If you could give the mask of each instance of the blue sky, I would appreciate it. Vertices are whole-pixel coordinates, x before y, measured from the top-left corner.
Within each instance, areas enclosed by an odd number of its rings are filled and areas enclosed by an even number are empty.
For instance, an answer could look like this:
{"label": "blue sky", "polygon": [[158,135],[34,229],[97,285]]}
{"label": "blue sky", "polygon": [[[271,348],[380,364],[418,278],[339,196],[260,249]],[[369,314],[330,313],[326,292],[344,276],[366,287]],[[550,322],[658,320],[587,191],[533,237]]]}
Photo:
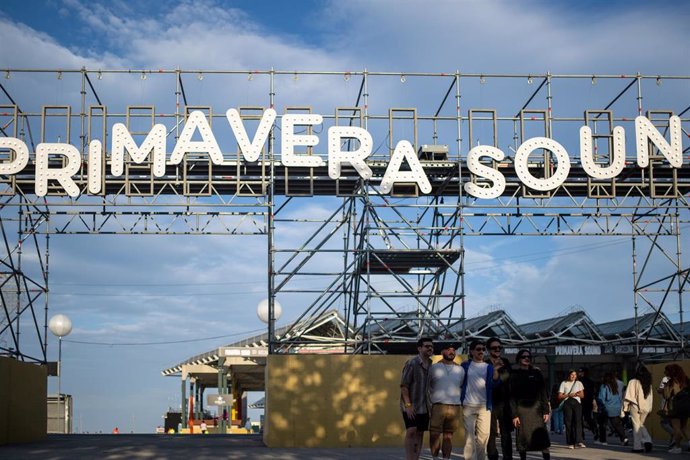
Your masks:
{"label": "blue sky", "polygon": [[[690,2],[606,2],[468,1],[454,2],[372,1],[218,2],[32,1],[4,0],[0,5],[0,69],[36,68],[145,69],[172,68],[197,69],[368,70],[403,72],[543,73],[690,74]],[[116,425],[125,431],[149,432],[159,424],[166,407],[179,405],[179,380],[161,377],[160,370],[261,328],[253,307],[265,296],[265,238],[198,237],[60,236],[51,239],[51,313],[68,313],[76,329],[63,346],[64,365],[63,390],[76,396],[76,426],[85,431],[109,431]],[[556,315],[573,305],[583,305],[597,322],[618,319],[631,314],[632,292],[630,242],[624,239],[534,238],[467,238],[468,310],[471,316],[498,304],[519,323]],[[280,101],[326,107],[354,104],[359,83],[324,85],[304,78],[304,85],[279,94]],[[17,75],[3,83],[25,108],[63,102],[66,90],[53,78],[26,88]],[[245,79],[220,100],[213,100],[216,89],[209,79],[187,82],[187,95],[197,103],[215,103],[224,110],[255,97]],[[109,106],[166,101],[150,84],[135,80],[122,102],[117,96],[125,89],[104,80],[99,90]],[[426,97],[428,89],[416,89],[411,80],[406,88],[374,88],[371,104],[389,108],[393,97],[403,97],[412,104]],[[690,88],[679,84],[677,92],[667,92],[658,99],[678,112],[690,104]],[[590,100],[609,100],[617,94],[619,83],[591,87]],[[495,104],[489,92],[467,95],[469,107]],[[326,212],[330,202],[312,201],[299,212],[310,215]],[[283,301],[284,323],[300,315],[299,305]],[[525,86],[512,102],[519,106],[534,88]],[[57,343],[50,337],[51,355],[56,359]],[[162,342],[157,345],[131,345],[144,342]]]}

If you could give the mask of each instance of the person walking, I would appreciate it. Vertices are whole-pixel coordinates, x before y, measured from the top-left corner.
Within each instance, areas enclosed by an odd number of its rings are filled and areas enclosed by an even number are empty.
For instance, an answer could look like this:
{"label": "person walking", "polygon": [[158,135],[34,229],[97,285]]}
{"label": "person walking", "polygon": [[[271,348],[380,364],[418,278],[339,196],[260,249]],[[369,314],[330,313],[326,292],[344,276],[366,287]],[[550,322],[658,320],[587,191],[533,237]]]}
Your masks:
{"label": "person walking", "polygon": [[433,458],[437,460],[440,450],[444,459],[450,459],[452,448],[452,439],[454,432],[460,428],[461,410],[461,387],[465,374],[464,369],[455,362],[456,354],[455,344],[445,344],[441,351],[442,359],[431,366],[429,385],[430,391],[430,398],[432,405],[430,420],[430,447]]}
{"label": "person walking", "polygon": [[[555,434],[562,434],[564,429],[564,420],[562,407],[560,406],[558,396],[558,390],[561,382],[557,380],[553,385],[551,389],[550,396],[551,416],[550,414],[551,422],[551,432]],[[559,372],[559,379],[561,377]]]}
{"label": "person walking", "polygon": [[633,452],[650,452],[653,446],[651,437],[644,425],[646,419],[653,407],[652,377],[649,371],[644,365],[640,364],[637,368],[633,379],[629,380],[624,397],[622,411],[630,414],[633,430]]}
{"label": "person walking", "polygon": [[522,460],[526,460],[528,451],[541,451],[543,459],[550,460],[550,454],[549,450],[550,444],[549,434],[546,424],[549,418],[550,409],[545,382],[540,370],[532,366],[532,356],[529,350],[523,349],[518,352],[516,359],[518,367],[512,371],[509,379],[510,407],[513,418],[512,422],[516,430],[516,447]]}
{"label": "person walking", "polygon": [[598,394],[598,399],[604,407],[598,408],[603,415],[599,426],[598,443],[607,444],[607,434],[608,424],[610,423],[623,445],[627,445],[628,441],[622,424],[621,415],[623,403],[623,396],[619,390],[618,382],[613,373],[609,372],[604,375],[604,378]]}
{"label": "person walking", "polygon": [[424,337],[417,340],[417,355],[406,362],[402,371],[401,381],[400,385],[401,389],[400,402],[405,429],[405,442],[406,460],[418,460],[420,455],[424,431],[428,430],[430,401],[428,395],[429,370],[431,366],[431,357],[434,351],[432,338]]}
{"label": "person walking", "polygon": [[560,384],[558,397],[563,410],[566,435],[566,441],[570,449],[577,447],[586,447],[583,441],[582,416],[582,411],[581,400],[584,395],[584,388],[582,383],[577,380],[577,372],[573,369],[568,371],[567,379]]}
{"label": "person walking", "polygon": [[500,441],[502,456],[503,460],[512,460],[512,440],[511,433],[513,429],[512,418],[510,410],[510,398],[508,381],[511,373],[511,364],[506,358],[502,356],[503,348],[501,340],[495,336],[486,341],[489,357],[488,362],[492,364],[494,368],[494,382],[492,399],[491,422],[490,433],[487,448],[487,456],[489,460],[498,460],[499,456],[496,437],[500,437]]}
{"label": "person walking", "polygon": [[493,365],[484,361],[486,346],[482,340],[473,340],[470,344],[470,351],[471,359],[460,364],[466,372],[461,391],[461,399],[463,406],[463,413],[465,433],[465,439],[464,456],[465,460],[485,460],[488,440],[490,432],[494,370]]}
{"label": "person walking", "polygon": [[670,419],[668,418],[667,411],[668,401],[664,397],[664,389],[670,380],[668,376],[664,375],[661,381],[659,386],[656,391],[660,396],[660,405],[658,413],[660,417],[660,425],[663,430],[671,437],[670,442],[668,447],[670,448],[674,447],[673,436],[673,430]]}
{"label": "person walking", "polygon": [[582,426],[582,439],[584,440],[585,436],[584,431],[585,428],[589,429],[593,434],[594,440],[597,440],[599,431],[597,425],[597,423],[593,415],[596,392],[596,384],[589,376],[589,371],[587,367],[582,367],[578,369],[578,380],[583,384],[584,396],[581,400],[582,415],[583,419]]}
{"label": "person walking", "polygon": [[668,401],[667,410],[668,419],[669,417],[673,431],[672,438],[674,445],[669,451],[669,453],[677,454],[682,452],[682,443],[685,436],[685,431],[689,414],[686,411],[688,407],[681,407],[680,393],[687,393],[690,389],[690,381],[682,368],[676,364],[670,364],[665,366],[664,373],[669,379],[664,388],[664,398]]}

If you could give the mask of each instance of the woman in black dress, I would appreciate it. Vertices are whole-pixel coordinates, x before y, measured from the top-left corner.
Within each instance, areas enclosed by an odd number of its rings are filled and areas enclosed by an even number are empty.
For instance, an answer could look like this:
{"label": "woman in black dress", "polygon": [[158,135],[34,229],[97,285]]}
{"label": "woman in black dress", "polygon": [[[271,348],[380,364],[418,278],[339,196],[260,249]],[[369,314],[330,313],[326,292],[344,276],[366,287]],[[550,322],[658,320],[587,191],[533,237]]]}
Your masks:
{"label": "woman in black dress", "polygon": [[549,460],[550,454],[549,449],[550,445],[549,432],[546,425],[549,418],[550,410],[547,394],[546,385],[540,370],[532,366],[532,357],[530,351],[522,349],[518,353],[516,359],[518,367],[512,371],[509,381],[510,387],[510,402],[513,420],[516,431],[516,447],[522,460],[526,459],[526,451],[541,451],[544,459]]}

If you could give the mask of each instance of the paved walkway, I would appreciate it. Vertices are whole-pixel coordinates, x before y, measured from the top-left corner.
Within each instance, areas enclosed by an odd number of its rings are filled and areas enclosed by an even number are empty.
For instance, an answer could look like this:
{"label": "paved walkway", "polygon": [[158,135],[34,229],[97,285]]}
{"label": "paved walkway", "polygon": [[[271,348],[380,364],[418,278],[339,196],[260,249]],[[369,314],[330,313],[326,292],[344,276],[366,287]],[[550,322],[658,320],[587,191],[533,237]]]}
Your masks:
{"label": "paved walkway", "polygon": [[[375,460],[400,459],[404,457],[402,448],[376,448],[306,449],[270,449],[264,446],[260,436],[256,435],[201,435],[189,436],[142,434],[122,434],[118,435],[52,435],[44,442],[20,445],[0,446],[0,459],[7,460],[22,459],[62,460],[85,459],[112,460],[117,459],[239,459],[264,460],[274,459],[289,460]],[[552,440],[552,460],[574,459],[628,460],[638,459],[690,459],[688,451],[678,455],[668,454],[665,445],[657,444],[650,454],[633,454],[631,448],[613,444],[608,446],[591,446],[584,449],[569,450],[565,447],[563,436],[555,436]],[[455,448],[452,458],[456,460],[462,459],[460,449]],[[528,454],[530,459],[540,459],[541,455],[537,452]],[[428,460],[432,458],[426,448],[421,459]]]}

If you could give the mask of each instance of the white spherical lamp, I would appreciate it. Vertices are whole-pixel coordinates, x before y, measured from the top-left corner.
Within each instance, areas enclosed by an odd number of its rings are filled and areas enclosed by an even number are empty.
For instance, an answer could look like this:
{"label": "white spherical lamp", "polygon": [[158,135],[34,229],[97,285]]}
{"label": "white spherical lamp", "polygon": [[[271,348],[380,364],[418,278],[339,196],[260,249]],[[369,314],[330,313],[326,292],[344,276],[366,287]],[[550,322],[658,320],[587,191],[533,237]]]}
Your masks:
{"label": "white spherical lamp", "polygon": [[51,332],[56,336],[60,338],[69,335],[72,329],[72,323],[70,319],[65,315],[61,314],[57,314],[52,317],[49,322],[48,326]]}
{"label": "white spherical lamp", "polygon": [[[263,299],[265,300],[260,301],[257,307],[257,315],[261,321],[267,324],[269,321],[269,303],[268,299]],[[278,301],[274,300],[274,319],[277,321],[281,317],[282,313],[282,307]]]}
{"label": "white spherical lamp", "polygon": [[[58,400],[63,401],[61,389],[62,361],[61,354],[62,342],[62,338],[70,334],[72,327],[72,322],[66,315],[58,314],[52,317],[49,321],[48,326],[51,332],[58,337],[58,341],[59,345],[58,350],[58,371],[57,375],[58,379]],[[66,404],[62,401],[62,407],[64,411],[61,415],[61,432],[66,434],[66,426],[67,408]]]}

